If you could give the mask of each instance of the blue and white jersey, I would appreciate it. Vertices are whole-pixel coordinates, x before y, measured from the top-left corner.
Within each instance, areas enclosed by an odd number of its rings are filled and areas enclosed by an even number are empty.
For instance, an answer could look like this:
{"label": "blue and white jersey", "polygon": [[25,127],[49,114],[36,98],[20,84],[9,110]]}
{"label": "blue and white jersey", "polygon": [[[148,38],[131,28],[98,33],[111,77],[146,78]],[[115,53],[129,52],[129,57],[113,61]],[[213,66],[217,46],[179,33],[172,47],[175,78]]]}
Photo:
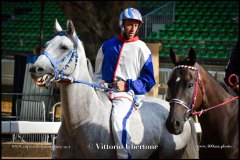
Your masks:
{"label": "blue and white jersey", "polygon": [[155,84],[154,74],[152,61],[152,57],[151,52],[144,42],[140,40],[137,36],[130,40],[125,40],[122,36],[118,36],[111,39],[105,42],[100,48],[97,55],[95,66],[95,79],[99,84],[104,82],[111,83],[118,80],[122,80],[126,81],[126,87],[127,91],[132,90],[138,95],[144,94],[150,91],[150,90]]}

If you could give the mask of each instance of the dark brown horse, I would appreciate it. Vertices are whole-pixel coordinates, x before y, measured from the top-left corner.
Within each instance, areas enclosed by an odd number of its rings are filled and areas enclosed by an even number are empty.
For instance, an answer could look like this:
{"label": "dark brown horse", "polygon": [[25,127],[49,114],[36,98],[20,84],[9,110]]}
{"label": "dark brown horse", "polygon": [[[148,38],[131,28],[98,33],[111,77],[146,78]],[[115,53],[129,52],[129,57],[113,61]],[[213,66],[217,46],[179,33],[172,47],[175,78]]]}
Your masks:
{"label": "dark brown horse", "polygon": [[168,94],[167,99],[170,103],[170,112],[166,122],[166,126],[170,133],[179,134],[183,131],[183,125],[189,116],[198,115],[202,130],[202,138],[199,147],[200,158],[239,158],[239,115],[238,108],[239,102],[238,98],[230,94],[200,65],[196,61],[196,52],[191,48],[187,58],[183,60],[179,60],[178,56],[171,48],[170,55],[172,62],[175,66],[168,81]]}

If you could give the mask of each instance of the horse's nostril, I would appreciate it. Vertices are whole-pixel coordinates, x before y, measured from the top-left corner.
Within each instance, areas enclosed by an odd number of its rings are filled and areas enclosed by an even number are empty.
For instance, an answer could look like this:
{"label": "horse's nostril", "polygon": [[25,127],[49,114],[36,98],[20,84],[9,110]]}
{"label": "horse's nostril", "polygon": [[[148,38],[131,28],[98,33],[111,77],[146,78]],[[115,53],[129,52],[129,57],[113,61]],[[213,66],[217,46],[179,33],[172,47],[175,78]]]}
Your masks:
{"label": "horse's nostril", "polygon": [[36,70],[37,72],[41,72],[45,70],[44,69],[40,67],[37,67]]}
{"label": "horse's nostril", "polygon": [[175,126],[178,127],[180,126],[180,122],[179,121],[175,121]]}
{"label": "horse's nostril", "polygon": [[30,67],[29,72],[34,73],[35,73],[35,67]]}
{"label": "horse's nostril", "polygon": [[31,67],[29,70],[29,72],[34,73],[40,73],[44,71],[44,69],[40,66],[34,66],[36,67]]}

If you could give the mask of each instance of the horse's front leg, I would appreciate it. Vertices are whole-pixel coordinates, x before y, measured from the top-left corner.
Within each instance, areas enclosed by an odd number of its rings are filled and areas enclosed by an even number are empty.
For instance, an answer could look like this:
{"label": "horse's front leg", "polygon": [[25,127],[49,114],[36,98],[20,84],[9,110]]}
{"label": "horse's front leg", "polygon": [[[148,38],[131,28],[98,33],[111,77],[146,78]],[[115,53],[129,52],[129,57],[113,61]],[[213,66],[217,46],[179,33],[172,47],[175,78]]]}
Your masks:
{"label": "horse's front leg", "polygon": [[[74,144],[74,140],[72,138],[73,136],[68,134],[66,128],[64,121],[63,121],[59,130],[57,137],[56,145],[54,146],[52,154],[52,159],[70,159],[77,158],[72,156],[77,155],[78,155],[78,158],[84,158],[80,155],[81,151],[76,151],[75,146],[76,148],[76,144]],[[75,153],[76,152],[78,153]]]}

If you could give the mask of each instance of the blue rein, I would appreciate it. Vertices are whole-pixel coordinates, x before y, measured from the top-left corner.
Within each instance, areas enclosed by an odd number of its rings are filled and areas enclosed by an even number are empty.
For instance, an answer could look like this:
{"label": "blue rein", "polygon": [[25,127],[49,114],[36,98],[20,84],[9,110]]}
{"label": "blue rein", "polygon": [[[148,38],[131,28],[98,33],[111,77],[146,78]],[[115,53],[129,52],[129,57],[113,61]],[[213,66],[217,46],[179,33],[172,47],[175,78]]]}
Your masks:
{"label": "blue rein", "polygon": [[60,76],[60,80],[67,80],[71,82],[72,83],[79,83],[84,84],[90,86],[94,88],[97,88],[102,89],[106,91],[111,91],[118,92],[118,90],[114,88],[107,88],[100,85],[88,82],[81,80],[76,80],[72,77],[66,76]]}

